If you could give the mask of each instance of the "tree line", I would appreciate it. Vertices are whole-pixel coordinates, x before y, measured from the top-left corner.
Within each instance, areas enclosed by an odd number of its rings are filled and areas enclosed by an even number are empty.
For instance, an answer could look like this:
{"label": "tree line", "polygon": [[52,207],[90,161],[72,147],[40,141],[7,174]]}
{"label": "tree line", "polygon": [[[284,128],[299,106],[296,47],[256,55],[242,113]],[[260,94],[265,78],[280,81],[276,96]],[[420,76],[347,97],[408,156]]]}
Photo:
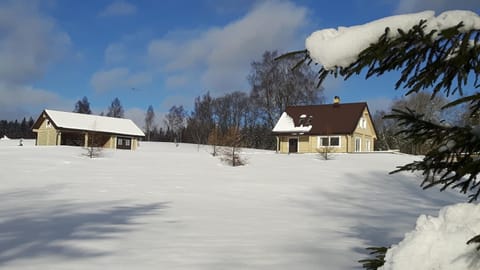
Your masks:
{"label": "tree line", "polygon": [[[288,59],[277,61],[278,51],[266,51],[260,61],[252,61],[251,70],[247,78],[250,86],[250,92],[235,91],[214,98],[209,92],[195,98],[192,111],[187,113],[181,104],[172,106],[165,117],[165,124],[167,131],[174,135],[172,140],[199,144],[228,145],[234,144],[238,147],[244,147],[264,149],[274,149],[276,144],[271,132],[276,122],[286,107],[290,105],[308,105],[324,103],[323,89],[315,86],[315,74],[307,65],[293,70],[292,68],[298,59]],[[150,130],[147,130],[147,137],[149,137]]]}
{"label": "tree line", "polygon": [[[155,113],[152,105],[149,105],[145,114],[144,123],[145,139],[149,141],[159,141],[180,142],[200,144],[230,145],[234,143],[236,147],[243,147],[269,149],[275,149],[275,140],[270,132],[286,106],[293,105],[309,105],[323,103],[323,89],[315,86],[315,74],[307,65],[292,71],[293,64],[300,59],[288,59],[281,61],[277,61],[278,51],[265,51],[260,61],[253,61],[248,79],[251,88],[250,92],[236,91],[215,97],[208,92],[194,99],[193,109],[189,112],[181,105],[173,105],[164,117],[162,125],[155,125]],[[106,116],[117,117],[124,117],[124,111],[118,98],[114,98],[107,111]],[[76,103],[74,112],[91,114],[88,98],[84,97]]]}
{"label": "tree line", "polygon": [[34,125],[34,120],[31,116],[29,119],[23,118],[21,121],[15,120],[14,121],[0,120],[0,139],[4,136],[11,138],[15,138],[34,139],[35,135],[32,131],[31,127]]}
{"label": "tree line", "polygon": [[[179,142],[201,144],[226,145],[236,141],[236,146],[263,149],[275,149],[276,143],[271,131],[286,106],[320,104],[324,102],[323,89],[316,86],[316,74],[307,64],[291,69],[302,58],[294,57],[277,60],[278,51],[266,51],[260,60],[251,62],[251,70],[247,77],[251,91],[235,91],[214,97],[208,92],[194,99],[191,111],[187,111],[182,104],[172,106],[162,120],[161,126],[155,123],[155,113],[152,105],[148,106],[145,115],[143,128],[145,132],[145,140],[150,141]],[[470,117],[471,112],[467,106],[451,110],[441,110],[448,102],[445,97],[436,94],[433,99],[429,93],[421,92],[395,100],[387,110],[373,112],[372,118],[378,137],[375,143],[375,150],[399,149],[403,153],[418,154],[426,153],[431,147],[427,144],[413,143],[400,134],[401,130],[396,120],[385,118],[392,110],[408,108],[422,115],[423,119],[437,123],[444,122],[451,124],[480,124],[480,118],[477,112],[476,117]],[[11,138],[35,138],[31,128],[34,121],[30,119],[21,121],[1,121],[0,132]],[[101,112],[100,115],[123,118],[125,111],[118,97],[115,97],[105,112]],[[79,113],[92,114],[88,98],[84,97],[75,103],[74,112]]]}
{"label": "tree line", "polygon": [[[145,139],[152,141],[171,141],[202,144],[213,143],[221,145],[230,141],[241,142],[239,146],[255,148],[274,149],[275,145],[275,140],[271,133],[275,123],[285,108],[290,105],[308,105],[324,103],[323,89],[315,86],[316,75],[307,65],[291,70],[299,58],[285,59],[281,61],[275,60],[279,55],[277,51],[266,51],[260,60],[251,62],[251,70],[247,77],[250,87],[250,91],[236,91],[217,96],[213,96],[208,92],[194,99],[193,109],[189,111],[185,110],[182,104],[172,106],[164,117],[162,125],[155,125],[155,113],[152,106],[148,106],[145,116],[144,123]],[[105,112],[99,115],[124,118],[124,110],[119,99],[115,98]],[[91,114],[90,104],[86,96],[75,103],[73,112]],[[12,128],[4,128],[0,130],[9,137],[16,138],[22,136],[26,138],[34,137],[30,129],[33,123],[28,125],[29,135],[20,134]],[[236,136],[238,139],[226,138]]]}
{"label": "tree line", "polygon": [[462,127],[467,126],[474,126],[480,124],[480,114],[467,105],[460,106],[453,108],[445,108],[450,101],[443,95],[439,93],[432,97],[432,93],[424,92],[413,93],[405,97],[394,100],[387,110],[380,110],[375,112],[372,117],[378,138],[375,143],[375,150],[387,150],[396,149],[403,153],[414,154],[425,154],[437,146],[433,142],[421,142],[409,139],[403,131],[405,127],[401,125],[397,119],[389,117],[393,112],[398,111],[410,110],[416,114],[422,121],[427,121],[439,125],[458,126]]}

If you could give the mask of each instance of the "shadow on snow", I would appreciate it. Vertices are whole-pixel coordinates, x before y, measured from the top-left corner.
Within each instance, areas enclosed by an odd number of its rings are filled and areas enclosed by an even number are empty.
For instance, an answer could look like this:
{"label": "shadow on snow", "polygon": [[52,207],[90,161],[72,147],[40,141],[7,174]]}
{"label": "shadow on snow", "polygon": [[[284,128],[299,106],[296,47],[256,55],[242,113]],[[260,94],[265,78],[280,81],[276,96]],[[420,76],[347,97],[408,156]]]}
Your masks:
{"label": "shadow on snow", "polygon": [[[149,204],[113,206],[112,203],[70,203],[54,201],[46,201],[48,205],[32,206],[30,210],[24,209],[11,209],[0,214],[0,266],[5,265],[15,260],[28,259],[45,256],[53,256],[71,259],[79,259],[107,255],[112,252],[103,251],[99,249],[85,248],[78,247],[78,244],[70,241],[92,244],[84,241],[92,241],[104,239],[121,238],[121,234],[134,230],[134,225],[138,224],[135,219],[142,216],[157,214],[159,210],[168,207],[168,202],[153,203]],[[4,194],[6,198],[29,192],[23,191]],[[21,197],[17,199],[30,199],[27,197]],[[88,210],[89,208],[98,210]]]}
{"label": "shadow on snow", "polygon": [[[321,219],[336,219],[341,220],[336,224],[342,224],[344,228],[328,228],[342,239],[358,239],[363,244],[352,249],[360,256],[356,258],[351,258],[353,265],[358,260],[368,257],[366,247],[377,246],[389,246],[397,243],[403,239],[405,233],[414,229],[417,218],[423,214],[437,216],[439,210],[444,206],[467,201],[467,197],[455,191],[448,190],[440,193],[438,186],[425,190],[420,187],[421,178],[416,179],[404,173],[390,175],[384,172],[379,171],[364,175],[349,174],[341,179],[352,179],[342,186],[336,190],[313,190],[306,200],[294,202],[309,210],[314,215]],[[329,249],[328,244],[324,247],[311,248],[316,250]],[[356,264],[359,268],[361,264]]]}

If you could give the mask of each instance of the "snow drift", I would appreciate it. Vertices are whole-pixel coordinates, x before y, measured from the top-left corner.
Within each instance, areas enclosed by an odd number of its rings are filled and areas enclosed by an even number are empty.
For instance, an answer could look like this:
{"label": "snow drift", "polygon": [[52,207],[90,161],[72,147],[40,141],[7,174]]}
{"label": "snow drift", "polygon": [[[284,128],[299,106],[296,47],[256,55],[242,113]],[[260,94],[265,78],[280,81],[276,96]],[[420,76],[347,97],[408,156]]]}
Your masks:
{"label": "snow drift", "polygon": [[398,244],[389,249],[386,254],[386,262],[382,269],[385,270],[403,270],[405,269],[416,270],[434,269],[439,270],[453,270],[480,269],[480,253],[474,244],[468,245],[465,243],[473,237],[480,234],[480,205],[463,203],[442,208],[439,213],[438,217],[422,215],[418,218],[415,230],[405,235],[405,239]]}

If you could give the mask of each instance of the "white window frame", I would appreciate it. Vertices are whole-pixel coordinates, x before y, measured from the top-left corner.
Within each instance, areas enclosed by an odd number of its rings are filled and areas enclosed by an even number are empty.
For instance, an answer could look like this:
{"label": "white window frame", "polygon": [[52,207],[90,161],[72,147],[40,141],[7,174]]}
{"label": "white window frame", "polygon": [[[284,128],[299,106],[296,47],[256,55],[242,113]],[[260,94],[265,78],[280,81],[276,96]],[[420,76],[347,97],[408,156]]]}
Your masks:
{"label": "white window frame", "polygon": [[[333,147],[337,148],[341,147],[341,136],[339,135],[334,135],[330,136],[318,136],[317,139],[317,148],[324,147]],[[331,145],[331,138],[338,138],[339,144],[337,145]],[[330,145],[322,145],[321,143],[323,138],[328,138],[328,144]]]}
{"label": "white window frame", "polygon": [[[362,152],[362,139],[359,137],[355,137],[354,140],[354,152]],[[358,145],[358,150],[357,147],[357,141],[359,142]]]}
{"label": "white window frame", "polygon": [[365,129],[367,128],[367,122],[365,118],[366,117],[361,117],[359,123],[359,127]]}

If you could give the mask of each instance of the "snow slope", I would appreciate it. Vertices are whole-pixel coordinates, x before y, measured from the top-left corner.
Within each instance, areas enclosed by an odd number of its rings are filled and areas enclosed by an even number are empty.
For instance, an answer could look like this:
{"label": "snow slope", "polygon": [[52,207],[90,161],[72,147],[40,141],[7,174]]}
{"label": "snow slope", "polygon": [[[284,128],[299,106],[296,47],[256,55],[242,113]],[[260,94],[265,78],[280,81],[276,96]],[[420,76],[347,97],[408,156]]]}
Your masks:
{"label": "snow slope", "polygon": [[399,243],[405,233],[412,230],[419,214],[436,214],[442,206],[466,200],[455,193],[441,193],[434,189],[425,191],[421,190],[418,177],[410,174],[387,174],[394,168],[412,160],[413,156],[394,154],[336,154],[334,160],[324,161],[314,154],[281,155],[270,151],[248,150],[244,153],[249,164],[243,167],[229,167],[209,155],[210,148],[184,144],[179,147],[169,143],[142,143],[137,151],[105,150],[102,158],[90,159],[82,155],[83,149],[72,147],[35,147],[31,141],[25,141],[21,148],[16,140],[0,141],[0,269],[277,269],[352,269],[361,266],[355,261],[366,257],[364,247]]}

